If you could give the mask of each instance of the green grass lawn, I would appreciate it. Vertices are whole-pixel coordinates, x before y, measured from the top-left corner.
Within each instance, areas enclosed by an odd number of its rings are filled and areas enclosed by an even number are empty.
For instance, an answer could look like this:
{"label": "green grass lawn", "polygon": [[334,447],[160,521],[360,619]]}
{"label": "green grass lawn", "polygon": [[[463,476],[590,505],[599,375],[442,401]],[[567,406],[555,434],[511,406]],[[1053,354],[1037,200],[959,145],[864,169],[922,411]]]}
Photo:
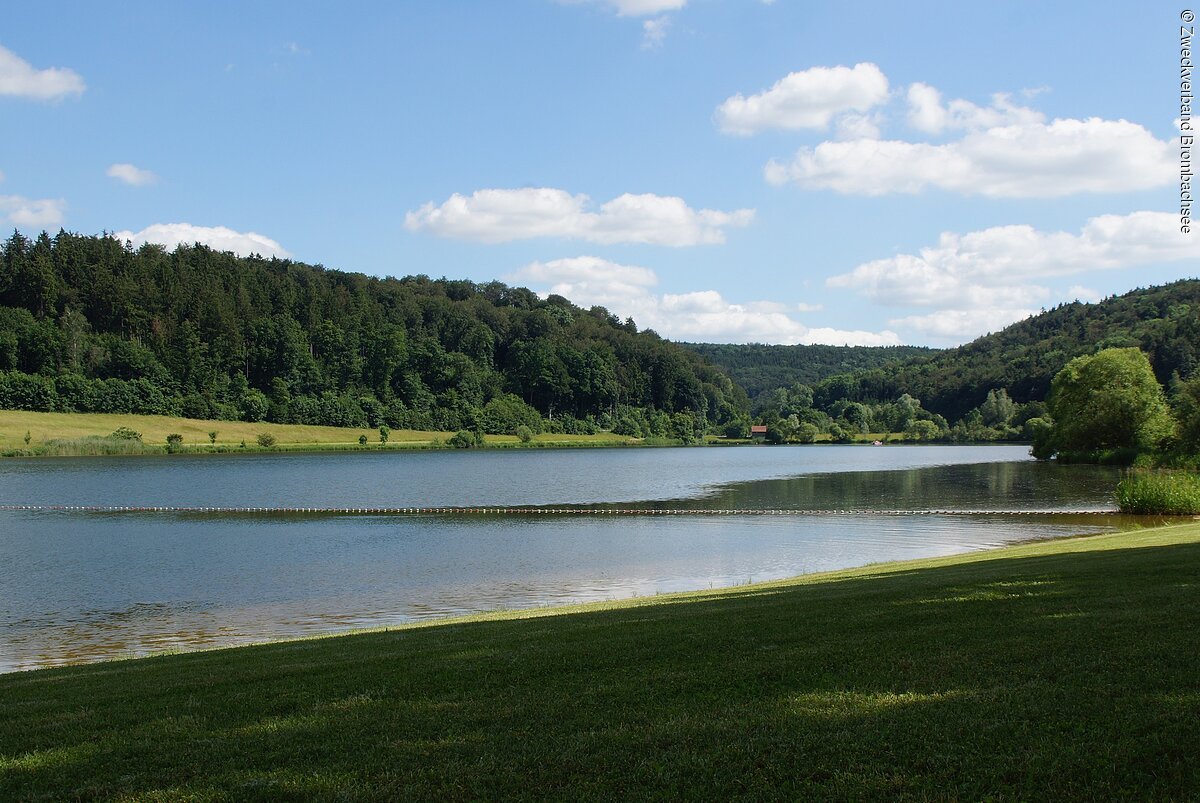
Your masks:
{"label": "green grass lawn", "polygon": [[[273,434],[279,447],[286,450],[301,448],[358,448],[360,436],[367,435],[369,447],[379,448],[379,430],[289,424],[257,423],[124,414],[54,413],[8,410],[0,410],[0,451],[25,449],[24,436],[29,433],[33,450],[48,441],[108,436],[122,425],[142,434],[145,444],[165,448],[167,435],[178,432],[183,438],[183,446],[188,449],[210,447],[209,432],[217,432],[216,446],[227,449],[240,447],[242,441],[253,451],[259,433]],[[544,433],[536,436],[529,446],[604,446],[629,444],[632,439],[612,434],[578,435]],[[455,433],[435,431],[391,430],[388,448],[422,447],[447,442]],[[518,446],[518,437],[510,435],[487,435],[487,444],[497,446]]]}
{"label": "green grass lawn", "polygon": [[0,676],[0,799],[137,798],[141,799],[560,798],[656,797],[1029,799],[1200,798],[1200,523],[1035,544],[960,557],[871,567],[771,584],[551,612],[515,613],[390,631]]}

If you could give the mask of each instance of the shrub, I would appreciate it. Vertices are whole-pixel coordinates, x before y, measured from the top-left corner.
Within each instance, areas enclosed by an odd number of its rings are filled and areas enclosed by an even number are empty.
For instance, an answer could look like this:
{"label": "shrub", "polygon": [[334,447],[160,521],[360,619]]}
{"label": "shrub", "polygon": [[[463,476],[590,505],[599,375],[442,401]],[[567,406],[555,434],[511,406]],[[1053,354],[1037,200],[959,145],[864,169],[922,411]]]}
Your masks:
{"label": "shrub", "polygon": [[804,422],[798,427],[796,436],[800,443],[814,443],[820,431],[816,425],[809,422]]}
{"label": "shrub", "polygon": [[269,433],[259,433],[256,437],[256,441],[259,446],[265,448],[273,447],[276,443],[276,437]]}
{"label": "shrub", "polygon": [[210,439],[210,443],[214,444],[218,436],[218,431],[211,431],[207,434]]}
{"label": "shrub", "polygon": [[121,426],[108,437],[119,440],[131,440],[142,441],[142,434],[126,426]]}
{"label": "shrub", "polygon": [[168,453],[174,453],[178,451],[182,444],[183,438],[181,434],[177,433],[171,433],[166,438]]}
{"label": "shrub", "polygon": [[851,434],[838,424],[833,424],[830,428],[830,439],[835,443],[846,443],[851,441]]}
{"label": "shrub", "polygon": [[724,437],[731,439],[744,439],[749,437],[750,431],[748,422],[743,419],[738,419],[729,423],[725,426],[723,431]]}
{"label": "shrub", "polygon": [[1131,471],[1121,480],[1116,491],[1117,501],[1121,512],[1133,514],[1190,515],[1200,514],[1200,475],[1187,471]]}
{"label": "shrub", "polygon": [[391,430],[388,425],[384,424],[379,427],[379,438],[381,444],[387,444],[388,442]]}
{"label": "shrub", "polygon": [[28,429],[25,434],[23,439],[26,446],[30,445],[31,437],[31,433]]}
{"label": "shrub", "polygon": [[460,430],[446,442],[455,448],[472,448],[475,444],[475,437],[473,433],[467,430]]}
{"label": "shrub", "polygon": [[359,436],[358,441],[361,446],[365,446],[368,440],[367,436],[364,434]]}
{"label": "shrub", "polygon": [[521,425],[516,428],[515,433],[521,443],[528,443],[532,440],[533,434],[532,430],[527,426]]}

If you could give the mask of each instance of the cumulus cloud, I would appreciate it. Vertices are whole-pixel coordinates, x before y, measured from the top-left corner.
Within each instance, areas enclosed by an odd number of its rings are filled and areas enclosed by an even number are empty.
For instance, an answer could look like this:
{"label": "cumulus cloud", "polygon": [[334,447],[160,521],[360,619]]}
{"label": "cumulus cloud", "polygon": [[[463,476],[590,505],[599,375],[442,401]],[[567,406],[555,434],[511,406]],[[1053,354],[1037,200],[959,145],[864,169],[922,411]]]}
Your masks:
{"label": "cumulus cloud", "polygon": [[153,224],[137,232],[125,230],[113,233],[113,237],[121,241],[131,240],[135,247],[148,242],[164,245],[170,250],[180,245],[204,244],[217,251],[230,251],[241,256],[256,254],[283,258],[290,256],[289,252],[273,239],[254,232],[240,232],[224,227],[210,227],[198,226],[188,223]]}
{"label": "cumulus cloud", "polygon": [[875,64],[863,62],[854,66],[818,67],[791,73],[778,81],[769,89],[748,97],[738,94],[727,99],[716,109],[716,121],[723,132],[747,136],[768,129],[827,129],[835,116],[848,113],[863,113],[884,102],[888,96],[888,80]]}
{"label": "cumulus cloud", "polygon": [[991,106],[983,107],[962,99],[955,99],[946,104],[942,102],[941,93],[934,87],[919,82],[911,85],[907,91],[908,121],[911,126],[926,133],[938,134],[948,129],[961,130],[983,129],[1003,126],[1036,124],[1044,122],[1045,117],[1041,112],[1014,104],[1006,93],[993,94]]}
{"label": "cumulus cloud", "polygon": [[8,225],[24,229],[52,228],[60,226],[63,222],[66,203],[61,199],[31,199],[16,195],[0,195],[0,219],[5,220]]}
{"label": "cumulus cloud", "polygon": [[[1122,119],[1047,119],[1043,112],[1015,102],[1008,93],[994,93],[986,106],[962,99],[945,100],[937,88],[917,81],[903,93],[889,94],[888,78],[875,64],[861,63],[852,67],[816,67],[787,75],[768,90],[747,97],[739,94],[729,98],[716,109],[716,124],[726,133],[748,135],[768,129],[835,130],[836,137],[799,149],[791,159],[773,159],[765,166],[764,177],[772,184],[795,183],[807,189],[827,189],[846,194],[877,196],[894,193],[916,193],[929,189],[998,198],[1059,197],[1082,192],[1119,192],[1145,190],[1170,184],[1173,172],[1173,143],[1158,139],[1144,126]],[[954,135],[948,143],[882,138],[889,102],[902,96],[906,104],[908,125],[928,136]]]}
{"label": "cumulus cloud", "polygon": [[875,196],[894,192],[915,193],[930,188],[986,197],[1058,197],[1081,192],[1119,192],[1148,189],[1170,183],[1173,168],[1171,146],[1140,125],[1123,120],[1089,119],[1059,119],[1052,122],[1001,126],[972,133],[960,140],[944,144],[869,139],[822,142],[814,148],[802,148],[789,163],[770,162],[764,171],[768,182],[780,184],[792,181],[804,187]]}
{"label": "cumulus cloud", "polygon": [[1049,280],[1095,270],[1128,268],[1140,265],[1200,258],[1200,243],[1179,232],[1177,218],[1171,213],[1140,211],[1125,215],[1106,215],[1090,218],[1078,233],[1040,231],[1028,225],[999,226],[965,234],[943,233],[937,245],[921,249],[917,254],[905,254],[864,263],[848,273],[828,278],[825,285],[855,291],[882,305],[936,308],[934,312],[890,320],[891,325],[942,338],[967,338],[994,330],[1033,314],[1041,304],[1054,300],[1095,300],[1096,292],[1076,284],[1057,296],[1046,284]]}
{"label": "cumulus cloud", "polygon": [[506,278],[530,284],[545,293],[562,295],[582,307],[603,306],[621,317],[632,317],[642,328],[652,328],[671,339],[710,342],[817,343],[863,345],[896,345],[901,341],[893,331],[873,332],[808,327],[790,316],[786,305],[774,301],[730,302],[713,289],[677,294],[654,292],[659,280],[653,271],[643,267],[620,265],[591,255],[526,265]]}
{"label": "cumulus cloud", "polygon": [[69,69],[56,67],[37,69],[8,49],[0,45],[0,96],[11,96],[28,98],[38,100],[55,100],[70,96],[82,95],[87,86],[79,74]]}
{"label": "cumulus cloud", "polygon": [[649,194],[624,194],[601,205],[598,210],[592,210],[588,196],[550,188],[481,189],[468,197],[456,193],[440,205],[428,203],[406,215],[405,226],[412,231],[426,231],[441,237],[496,243],[544,237],[578,239],[601,244],[630,243],[681,246],[723,243],[728,228],[747,226],[754,218],[754,209],[744,209],[727,212],[706,209],[694,210],[678,197]]}
{"label": "cumulus cloud", "polygon": [[157,181],[157,175],[151,171],[142,169],[130,163],[114,163],[106,171],[106,175],[133,186],[141,186],[151,184]]}

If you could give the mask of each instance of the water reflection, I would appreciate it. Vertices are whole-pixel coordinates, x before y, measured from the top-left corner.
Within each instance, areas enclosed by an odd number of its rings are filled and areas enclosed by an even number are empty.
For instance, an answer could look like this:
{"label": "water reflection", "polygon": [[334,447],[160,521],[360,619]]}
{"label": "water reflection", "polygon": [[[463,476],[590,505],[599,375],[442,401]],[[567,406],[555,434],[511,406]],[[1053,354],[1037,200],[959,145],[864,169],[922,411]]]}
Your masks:
{"label": "water reflection", "polygon": [[680,504],[698,507],[748,509],[782,508],[804,510],[852,509],[881,510],[897,509],[1028,510],[1091,510],[1114,509],[1113,491],[1121,473],[1118,468],[1095,466],[1070,466],[1033,462],[1005,462],[916,468],[902,471],[851,471],[835,473],[817,473],[799,477],[760,480],[717,487],[700,499]]}

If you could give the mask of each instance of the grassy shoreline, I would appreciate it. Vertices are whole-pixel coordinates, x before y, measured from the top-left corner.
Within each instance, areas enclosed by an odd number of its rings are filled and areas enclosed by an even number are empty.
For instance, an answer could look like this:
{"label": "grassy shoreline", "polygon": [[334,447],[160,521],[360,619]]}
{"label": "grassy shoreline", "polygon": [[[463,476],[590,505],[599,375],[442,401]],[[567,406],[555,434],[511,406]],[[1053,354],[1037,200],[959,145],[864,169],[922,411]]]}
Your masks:
{"label": "grassy shoreline", "polygon": [[[310,451],[348,451],[355,452],[450,448],[446,444],[456,433],[439,431],[391,430],[387,444],[381,444],[379,430],[254,422],[207,420],[125,414],[53,413],[0,410],[0,457],[89,456],[93,454],[167,455],[167,435],[177,432],[184,439],[177,453],[190,454],[272,453]],[[582,435],[543,433],[524,445],[513,435],[487,435],[487,448],[557,448],[640,445],[640,440],[612,434]],[[122,426],[142,434],[142,440],[128,445],[98,442]],[[267,448],[257,445],[258,434],[274,436],[276,444]],[[363,435],[368,439],[365,446],[358,441]],[[30,438],[28,445],[23,441],[27,432]],[[216,431],[215,442],[209,436]]]}
{"label": "grassy shoreline", "polygon": [[0,675],[0,798],[118,797],[195,799],[669,796],[1027,798],[1191,797],[1200,792],[1200,680],[1193,663],[1200,646],[1200,525],[1189,523],[1132,532],[1040,542],[937,559],[886,564],[729,589],[552,609],[499,613],[378,632]]}
{"label": "grassy shoreline", "polygon": [[[371,452],[454,448],[448,443],[455,433],[446,431],[391,430],[387,444],[380,443],[378,430],[273,423],[209,420],[127,414],[51,413],[0,409],[0,458],[168,455],[166,436],[177,432],[183,439],[175,454],[260,454],[306,452]],[[515,435],[487,435],[483,449],[517,449],[679,446],[681,441],[669,439],[636,438],[604,432],[591,435],[540,433],[524,444]],[[868,433],[855,435],[851,443],[862,445],[878,441],[894,444],[914,444],[899,433]],[[709,435],[701,445],[718,446],[756,445],[756,440],[721,438]],[[142,434],[141,441],[114,442],[108,436],[122,426]],[[265,448],[256,443],[259,434],[274,436],[276,444]],[[828,435],[818,436],[815,446],[832,443]],[[362,436],[367,438],[366,444],[359,443]]]}

